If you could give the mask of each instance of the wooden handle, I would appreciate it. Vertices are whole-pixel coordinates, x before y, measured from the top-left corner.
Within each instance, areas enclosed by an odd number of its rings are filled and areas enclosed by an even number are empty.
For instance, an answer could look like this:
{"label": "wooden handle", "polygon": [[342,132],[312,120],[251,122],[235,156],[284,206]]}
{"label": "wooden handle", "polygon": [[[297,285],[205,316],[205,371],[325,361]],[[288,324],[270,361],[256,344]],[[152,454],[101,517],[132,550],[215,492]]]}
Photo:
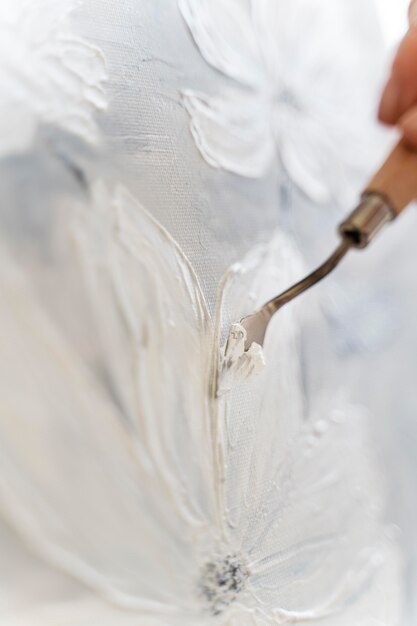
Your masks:
{"label": "wooden handle", "polygon": [[417,199],[417,151],[407,146],[401,140],[371,181],[365,191],[376,192],[381,194],[386,197],[393,210],[399,215],[412,201]]}

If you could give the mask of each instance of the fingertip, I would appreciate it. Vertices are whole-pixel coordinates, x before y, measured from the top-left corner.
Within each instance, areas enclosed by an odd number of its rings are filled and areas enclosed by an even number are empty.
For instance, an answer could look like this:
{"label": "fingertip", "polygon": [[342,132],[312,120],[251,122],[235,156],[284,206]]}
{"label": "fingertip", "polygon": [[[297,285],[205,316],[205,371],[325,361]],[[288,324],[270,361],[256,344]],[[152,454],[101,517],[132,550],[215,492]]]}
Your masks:
{"label": "fingertip", "polygon": [[404,141],[409,145],[417,149],[417,107],[415,107],[408,112],[401,118],[399,122],[399,126],[403,134]]}
{"label": "fingertip", "polygon": [[384,110],[383,111],[382,107],[380,103],[379,108],[377,114],[377,118],[380,123],[388,126],[392,126],[396,123],[394,122],[390,121],[386,118]]}
{"label": "fingertip", "polygon": [[383,123],[390,125],[395,124],[398,120],[401,107],[401,90],[400,85],[396,78],[392,75],[388,81],[383,92],[378,111],[378,119]]}

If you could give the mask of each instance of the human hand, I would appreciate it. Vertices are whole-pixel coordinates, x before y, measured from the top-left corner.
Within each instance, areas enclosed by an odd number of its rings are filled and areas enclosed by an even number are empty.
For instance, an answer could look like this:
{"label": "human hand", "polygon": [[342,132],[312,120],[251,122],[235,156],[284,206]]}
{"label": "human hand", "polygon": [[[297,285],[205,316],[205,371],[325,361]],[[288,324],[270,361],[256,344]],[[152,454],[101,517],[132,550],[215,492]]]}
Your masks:
{"label": "human hand", "polygon": [[417,148],[417,0],[411,0],[409,15],[410,28],[400,46],[393,63],[390,77],[387,83],[381,99],[378,116],[381,122],[390,125],[397,125],[402,133],[406,143]]}

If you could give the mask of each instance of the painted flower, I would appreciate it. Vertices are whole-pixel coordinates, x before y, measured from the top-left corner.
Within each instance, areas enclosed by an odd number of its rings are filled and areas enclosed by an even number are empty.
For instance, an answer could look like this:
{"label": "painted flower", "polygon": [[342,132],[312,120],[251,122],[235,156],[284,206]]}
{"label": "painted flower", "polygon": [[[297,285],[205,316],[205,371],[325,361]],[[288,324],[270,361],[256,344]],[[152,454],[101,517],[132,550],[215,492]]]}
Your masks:
{"label": "painted flower", "polygon": [[[373,9],[368,4],[358,0],[350,2],[329,2],[325,0],[230,0],[178,0],[179,7],[202,57],[219,73],[217,93],[208,95],[192,88],[183,92],[184,104],[191,117],[191,131],[200,152],[209,164],[246,177],[260,177],[267,173],[279,157],[288,175],[309,197],[318,202],[341,197],[352,185],[352,176],[369,168],[370,148],[373,142],[372,125],[376,78],[380,60],[376,19],[363,15]],[[361,28],[361,24],[367,24],[367,32]]]}
{"label": "painted flower", "polygon": [[74,0],[1,0],[0,9],[0,156],[24,151],[30,146],[39,124],[52,124],[77,135],[89,142],[96,140],[97,131],[93,114],[106,108],[103,87],[105,77],[104,58],[99,49],[71,33],[69,25],[69,14],[76,4]]}
{"label": "painted flower", "polygon": [[302,623],[338,626],[396,624],[398,619],[399,578],[397,550],[381,523],[381,496],[376,472],[368,453],[362,412],[334,397],[320,399],[311,415],[305,416],[297,352],[297,319],[292,306],[271,323],[265,347],[265,368],[255,376],[250,375],[263,361],[258,348],[244,354],[241,327],[235,325],[225,344],[223,334],[235,322],[300,274],[297,252],[283,234],[277,233],[268,244],[256,248],[228,271],[221,285],[216,316],[211,319],[192,266],[170,236],[123,187],[110,192],[99,182],[89,203],[70,206],[74,220],[71,237],[94,324],[88,349],[77,349],[66,340],[2,245],[0,264],[0,508],[34,552],[57,568],[66,571],[87,588],[82,600],[28,609],[26,613],[5,615],[8,626],[104,624],[162,626],[190,625],[255,626]]}

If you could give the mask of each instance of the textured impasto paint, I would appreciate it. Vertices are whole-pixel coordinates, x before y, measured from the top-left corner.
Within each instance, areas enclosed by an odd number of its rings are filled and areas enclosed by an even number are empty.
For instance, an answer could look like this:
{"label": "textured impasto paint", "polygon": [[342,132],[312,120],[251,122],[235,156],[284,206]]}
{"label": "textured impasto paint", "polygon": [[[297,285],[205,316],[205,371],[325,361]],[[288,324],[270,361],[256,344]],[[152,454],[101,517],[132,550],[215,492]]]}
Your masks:
{"label": "textured impasto paint", "polygon": [[73,227],[69,229],[107,360],[107,385],[82,361],[49,318],[29,286],[3,250],[0,266],[0,339],[3,357],[0,362],[0,492],[2,505],[27,542],[45,558],[103,594],[113,605],[128,608],[153,624],[320,624],[328,616],[334,626],[360,623],[395,624],[398,601],[398,554],[381,521],[381,496],[373,463],[368,454],[364,414],[331,393],[305,421],[297,349],[297,318],[293,311],[282,311],[278,325],[272,322],[265,348],[265,364],[255,377],[246,376],[253,368],[239,365],[239,325],[235,326],[236,345],[221,350],[221,337],[228,329],[227,316],[238,319],[288,283],[300,269],[297,251],[281,232],[267,244],[256,248],[227,272],[220,289],[217,316],[211,320],[193,268],[172,238],[122,186],[112,190],[97,182],[90,203],[72,203]]}
{"label": "textured impasto paint", "polygon": [[61,1],[57,0],[1,0],[0,9],[0,156],[21,152],[29,148],[40,124],[51,124],[91,142],[97,139],[97,135],[94,114],[107,108],[103,87],[106,76],[104,58],[99,48],[91,44],[72,33],[69,18],[71,11],[77,4],[76,0]]}
{"label": "textured impasto paint", "polygon": [[[376,28],[368,32],[368,38],[355,35],[352,26],[356,17],[358,22],[365,8],[358,0],[349,3],[295,0],[291,3],[274,0],[247,1],[243,0],[178,0],[179,8],[202,57],[220,74],[213,84],[218,88],[214,94],[203,93],[187,85],[183,92],[183,102],[191,118],[191,131],[200,152],[209,164],[246,177],[262,177],[280,159],[289,177],[315,202],[325,202],[332,198],[344,198],[352,181],[349,177],[367,162],[369,155],[361,143],[361,135],[372,126],[372,102],[363,102],[360,85],[375,82],[376,77],[371,60]],[[355,50],[345,55],[347,42],[353,47],[353,38]]]}
{"label": "textured impasto paint", "polygon": [[[316,626],[396,626],[400,623],[402,582],[400,550],[384,522],[384,482],[367,439],[368,416],[333,386],[319,382],[307,397],[305,361],[301,369],[301,309],[296,302],[272,320],[263,349],[255,344],[244,352],[245,333],[238,321],[304,274],[298,249],[284,229],[265,228],[264,210],[277,207],[277,185],[258,180],[276,165],[305,192],[298,212],[332,196],[341,197],[367,158],[358,148],[363,128],[364,87],[352,101],[347,76],[373,79],[374,66],[361,63],[374,46],[374,30],[364,0],[347,2],[259,0],[173,0],[161,11],[152,0],[117,2],[113,0],[0,0],[0,154],[2,169],[6,192],[2,201],[0,249],[0,516],[1,583],[0,588],[0,623],[9,626],[257,626],[301,624]],[[339,337],[352,343],[352,334],[341,333],[339,309],[322,298]],[[102,128],[102,154],[83,145],[100,139],[96,116],[110,101]],[[72,141],[72,168],[60,149],[71,135],[83,141]],[[228,260],[213,274],[210,259],[226,251]],[[153,214],[172,227],[194,264]],[[105,63],[101,47],[105,52],[111,77],[104,93]],[[217,306],[211,314],[203,293],[211,303],[218,284]],[[363,317],[357,339],[370,338]],[[218,277],[231,260],[244,257],[227,270],[219,285]],[[359,308],[351,306],[350,316],[359,317]]]}

